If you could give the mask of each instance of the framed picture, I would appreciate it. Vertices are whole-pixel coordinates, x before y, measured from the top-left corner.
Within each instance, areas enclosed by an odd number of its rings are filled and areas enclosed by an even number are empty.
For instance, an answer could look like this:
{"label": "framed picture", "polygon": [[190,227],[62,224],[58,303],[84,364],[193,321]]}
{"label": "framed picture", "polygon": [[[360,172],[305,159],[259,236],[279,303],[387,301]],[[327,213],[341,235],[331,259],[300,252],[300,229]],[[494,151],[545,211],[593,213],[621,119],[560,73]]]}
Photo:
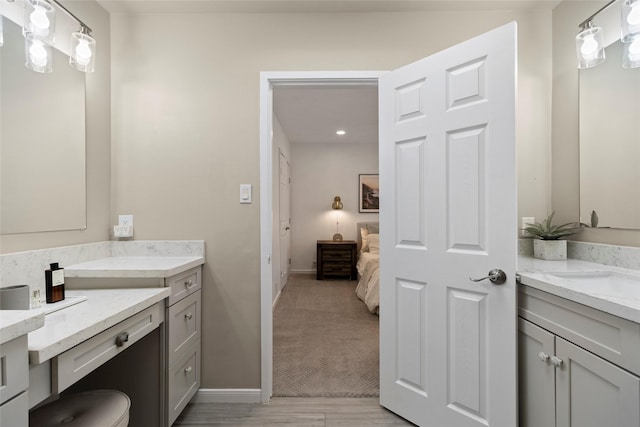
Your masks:
{"label": "framed picture", "polygon": [[364,213],[379,213],[379,174],[359,174],[359,212]]}

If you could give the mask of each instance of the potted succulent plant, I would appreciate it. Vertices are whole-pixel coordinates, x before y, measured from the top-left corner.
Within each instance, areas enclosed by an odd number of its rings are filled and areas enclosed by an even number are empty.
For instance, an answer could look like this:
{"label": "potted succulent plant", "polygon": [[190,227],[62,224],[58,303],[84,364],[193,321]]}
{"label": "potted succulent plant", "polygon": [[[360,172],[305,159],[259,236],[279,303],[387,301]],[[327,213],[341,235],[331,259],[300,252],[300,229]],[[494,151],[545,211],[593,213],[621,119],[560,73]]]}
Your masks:
{"label": "potted succulent plant", "polygon": [[529,224],[524,230],[534,237],[534,257],[546,260],[567,260],[567,241],[560,239],[580,232],[582,228],[579,223],[573,222],[560,225],[553,225],[552,222],[555,212],[552,212],[543,222],[539,223]]}

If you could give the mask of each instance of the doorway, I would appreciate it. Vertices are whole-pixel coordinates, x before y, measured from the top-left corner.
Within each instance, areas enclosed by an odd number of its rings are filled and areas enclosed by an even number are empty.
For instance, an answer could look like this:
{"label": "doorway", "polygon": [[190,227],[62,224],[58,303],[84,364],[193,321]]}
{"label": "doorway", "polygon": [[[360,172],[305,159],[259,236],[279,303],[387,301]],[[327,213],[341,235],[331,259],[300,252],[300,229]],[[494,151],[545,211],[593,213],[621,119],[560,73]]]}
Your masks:
{"label": "doorway", "polygon": [[274,267],[272,261],[274,251],[273,214],[274,186],[273,171],[275,166],[273,160],[273,88],[278,86],[295,85],[339,85],[343,84],[354,85],[377,85],[378,79],[385,72],[366,71],[362,72],[261,72],[260,81],[260,171],[261,205],[260,209],[261,235],[261,376],[261,399],[263,403],[268,403],[272,394],[273,374],[273,315],[272,311]]}

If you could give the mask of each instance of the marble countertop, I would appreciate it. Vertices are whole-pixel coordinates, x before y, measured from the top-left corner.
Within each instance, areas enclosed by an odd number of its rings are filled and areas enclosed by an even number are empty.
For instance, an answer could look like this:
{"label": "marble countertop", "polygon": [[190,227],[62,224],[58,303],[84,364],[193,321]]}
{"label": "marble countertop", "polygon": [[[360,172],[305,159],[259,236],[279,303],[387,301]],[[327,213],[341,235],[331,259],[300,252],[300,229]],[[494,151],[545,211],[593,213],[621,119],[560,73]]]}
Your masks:
{"label": "marble countertop", "polygon": [[204,258],[200,256],[179,257],[169,256],[129,256],[125,257],[109,257],[71,265],[65,266],[65,277],[76,278],[166,278],[183,272],[200,265],[204,264]]}
{"label": "marble countertop", "polygon": [[[564,261],[548,261],[522,256],[518,258],[518,273],[522,284],[571,300],[634,322],[640,323],[640,271],[571,259]],[[584,273],[588,276],[605,276],[609,273],[614,273],[609,282],[593,286],[593,283],[587,284],[585,279],[581,277]]]}
{"label": "marble countertop", "polygon": [[[67,350],[166,298],[170,295],[171,289],[167,287],[161,288],[117,289],[70,290],[65,293],[70,296],[86,296],[87,300],[44,316],[44,326],[29,333],[28,340],[29,360],[31,364],[40,364],[62,353]],[[44,309],[36,309],[30,311],[43,313]]]}
{"label": "marble countertop", "polygon": [[45,322],[45,317],[44,312],[37,310],[0,310],[0,345],[33,331],[43,326]]}

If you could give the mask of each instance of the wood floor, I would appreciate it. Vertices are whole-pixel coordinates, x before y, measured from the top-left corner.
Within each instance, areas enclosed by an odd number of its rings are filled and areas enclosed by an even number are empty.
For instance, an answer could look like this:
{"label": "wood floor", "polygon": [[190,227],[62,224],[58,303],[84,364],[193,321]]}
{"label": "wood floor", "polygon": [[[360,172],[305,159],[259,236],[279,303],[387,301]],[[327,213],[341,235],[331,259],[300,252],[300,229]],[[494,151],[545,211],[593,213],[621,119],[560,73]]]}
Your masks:
{"label": "wood floor", "polygon": [[265,426],[274,427],[278,426],[325,427],[360,426],[414,426],[412,424],[380,406],[377,398],[310,398],[283,397],[272,399],[270,404],[213,403],[201,403],[189,404],[175,423],[174,427],[185,426]]}

